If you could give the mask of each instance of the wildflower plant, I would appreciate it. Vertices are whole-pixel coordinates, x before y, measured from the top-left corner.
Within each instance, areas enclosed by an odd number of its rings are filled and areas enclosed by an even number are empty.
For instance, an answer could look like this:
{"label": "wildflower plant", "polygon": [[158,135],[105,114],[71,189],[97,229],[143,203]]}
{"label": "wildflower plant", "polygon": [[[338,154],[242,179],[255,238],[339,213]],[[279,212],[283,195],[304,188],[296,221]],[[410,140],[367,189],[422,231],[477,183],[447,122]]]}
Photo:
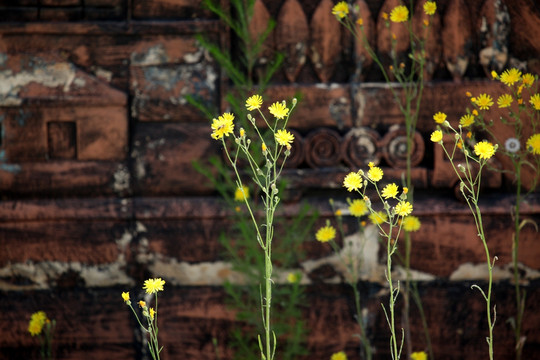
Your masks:
{"label": "wildflower plant", "polygon": [[137,303],[141,311],[143,322],[133,307],[131,301],[129,292],[123,292],[121,295],[126,305],[131,309],[135,316],[138,323],[148,337],[148,346],[152,359],[156,360],[160,359],[160,354],[163,348],[159,346],[158,337],[158,292],[164,290],[165,281],[160,278],[152,278],[144,281],[144,285],[143,288],[148,295],[154,295],[155,307],[149,307],[145,301],[141,300]]}
{"label": "wildflower plant", "polygon": [[[235,118],[236,127],[251,128],[251,123],[246,119],[249,112],[259,109],[263,102],[263,94],[271,79],[283,62],[284,55],[267,48],[265,43],[275,26],[275,20],[269,19],[268,26],[255,36],[250,32],[256,0],[232,0],[226,4],[218,0],[203,0],[202,4],[219,18],[228,30],[237,48],[233,55],[230,48],[225,48],[200,35],[196,37],[199,43],[217,62],[231,86],[224,96]],[[225,248],[224,256],[229,260],[234,270],[246,279],[246,286],[241,287],[228,281],[224,282],[228,305],[233,308],[239,321],[252,327],[258,327],[254,319],[258,319],[257,306],[260,296],[259,287],[252,285],[258,282],[264,267],[257,243],[252,241],[255,235],[251,227],[251,220],[247,219],[242,210],[243,198],[259,199],[259,193],[255,187],[243,187],[245,197],[230,177],[228,167],[223,158],[211,158],[209,167],[195,161],[194,166],[197,170],[206,176],[225,201],[234,211],[234,231],[240,235],[232,241],[229,234],[224,233],[220,234],[220,242]],[[299,315],[303,303],[302,296],[304,289],[295,282],[290,282],[288,286],[277,288],[273,295],[281,307],[273,323],[281,343],[280,349],[283,360],[294,359],[306,353],[305,344],[306,329]],[[284,268],[299,261],[305,253],[299,246],[302,240],[308,236],[307,224],[313,224],[316,214],[308,206],[304,206],[290,224],[289,231],[281,236],[278,246],[274,246],[273,256]],[[244,326],[233,329],[231,344],[235,351],[235,357],[244,360],[253,358],[255,353],[251,336],[245,334],[249,331]],[[196,95],[188,96],[186,100],[200,110],[211,120],[217,111],[210,105],[203,102]],[[253,149],[251,155],[257,164],[264,160],[261,149]],[[281,117],[287,106],[276,102],[271,110]],[[279,135],[280,141],[290,142],[290,133],[281,131]],[[244,173],[243,165],[247,163],[240,154],[237,164],[240,173]],[[284,186],[283,181],[276,185],[279,191]],[[282,339],[279,334],[285,334],[286,339]],[[252,96],[255,87],[258,94]],[[235,200],[230,200],[233,191]],[[264,130],[262,135],[267,138]],[[291,247],[297,251],[291,252]],[[248,103],[244,103],[247,97]]]}
{"label": "wildflower plant", "polygon": [[[493,268],[497,257],[492,258],[488,246],[485,234],[479,202],[482,175],[482,171],[488,166],[488,162],[494,155],[498,148],[498,146],[486,140],[480,141],[473,141],[463,134],[463,127],[461,124],[456,130],[448,121],[444,121],[441,125],[437,125],[437,130],[433,131],[430,137],[431,141],[441,146],[453,169],[459,179],[459,189],[469,208],[473,216],[479,237],[483,245],[485,253],[488,270],[488,282],[486,291],[476,284],[472,287],[479,290],[486,303],[486,314],[489,334],[486,338],[488,344],[489,356],[490,360],[493,360],[493,345],[494,341],[493,332],[495,324],[496,314],[495,306],[492,307]],[[449,150],[445,145],[446,139],[453,139]],[[462,153],[464,160],[458,161]],[[447,132],[450,136],[443,136]],[[484,100],[489,96],[483,96]]]}
{"label": "wildflower plant", "polygon": [[[387,68],[373,47],[369,44],[364,27],[364,21],[358,5],[349,5],[346,1],[341,1],[335,5],[332,11],[336,18],[362,45],[381,72],[386,82],[391,83],[395,80],[399,83],[402,93],[392,86],[388,87],[405,121],[406,141],[407,148],[405,181],[404,186],[409,189],[407,196],[408,201],[412,204],[414,192],[412,185],[412,164],[411,160],[414,146],[414,138],[424,87],[424,79],[427,61],[425,48],[429,35],[431,24],[430,19],[435,13],[437,9],[437,2],[426,0],[423,6],[423,10],[427,18],[423,23],[423,34],[415,34],[412,19],[414,1],[410,1],[408,6],[401,4],[392,9],[389,14],[385,13],[382,14],[386,27],[390,27],[390,23],[401,23],[406,27],[409,37],[409,50],[408,57],[410,63],[406,64],[398,59],[397,49],[398,47],[396,34],[392,34],[390,55],[392,64]],[[411,292],[417,292],[416,284],[411,280],[410,264],[411,244],[410,233],[406,232],[404,239],[406,244],[403,262],[406,272],[403,315],[406,326],[407,352],[411,353],[411,339],[409,324],[409,299]],[[425,325],[424,328],[431,358],[433,358],[428,329]],[[423,311],[418,293],[412,295],[422,315]],[[425,317],[421,320],[425,324]]]}
{"label": "wildflower plant", "polygon": [[[503,84],[505,92],[496,98],[486,93],[476,94],[470,94],[471,104],[472,109],[467,109],[467,113],[460,118],[460,125],[465,129],[469,130],[473,141],[475,132],[486,135],[498,148],[499,159],[510,165],[508,170],[492,169],[496,171],[501,171],[514,180],[516,194],[515,203],[511,212],[514,225],[512,244],[512,255],[513,277],[516,295],[516,316],[510,320],[513,327],[515,338],[516,359],[520,360],[525,339],[521,333],[526,296],[526,292],[520,285],[520,275],[518,259],[519,255],[519,242],[521,229],[531,220],[523,220],[520,213],[521,205],[528,194],[536,189],[540,175],[540,128],[540,96],[538,86],[538,76],[527,73],[522,73],[519,69],[511,68],[499,74],[492,72],[493,79]],[[529,170],[530,175],[527,184],[523,183],[524,174],[525,170]],[[492,119],[490,110],[497,111],[498,120]]]}
{"label": "wildflower plant", "polygon": [[29,322],[28,329],[29,332],[32,337],[37,336],[39,340],[40,344],[40,355],[42,359],[53,359],[52,348],[52,340],[56,324],[56,319],[49,319],[44,311],[39,311],[32,314]]}
{"label": "wildflower plant", "polygon": [[[387,261],[385,270],[385,274],[389,289],[389,303],[387,307],[382,305],[390,331],[390,351],[393,359],[396,360],[400,359],[405,338],[403,328],[400,341],[398,338],[395,321],[395,305],[400,292],[400,286],[399,281],[395,282],[392,276],[392,264],[393,256],[398,252],[398,242],[403,226],[403,220],[412,214],[413,208],[412,204],[407,200],[408,187],[403,187],[400,192],[397,184],[392,183],[387,185],[381,189],[379,183],[382,179],[384,175],[383,170],[370,162],[368,172],[361,170],[349,173],[344,179],[343,186],[350,192],[357,192],[361,197],[368,209],[369,213],[369,218],[378,229],[380,235],[385,243],[387,252],[386,255]],[[369,197],[366,195],[368,186],[374,188],[375,192],[382,203],[382,210],[376,210],[373,205]]]}
{"label": "wildflower plant", "polygon": [[[349,212],[358,222],[359,234],[359,248],[355,248],[351,239],[349,246],[345,250],[345,243],[343,250],[336,241],[336,228],[327,221],[326,225],[318,229],[315,235],[316,240],[322,243],[329,243],[336,255],[342,258],[346,268],[347,274],[346,278],[353,291],[356,314],[355,318],[360,330],[359,337],[361,344],[360,352],[362,356],[362,359],[371,360],[373,355],[373,351],[371,343],[367,334],[367,318],[362,311],[361,294],[358,285],[361,274],[362,259],[361,255],[364,249],[365,243],[364,231],[365,225],[364,217],[369,213],[369,209],[365,200],[361,199],[356,199],[352,200],[347,198]],[[346,240],[343,224],[343,211],[340,209],[336,209],[334,200],[330,198],[330,205],[337,221],[338,229],[342,239]],[[346,357],[344,352],[339,352],[331,356],[339,359],[341,354]],[[347,183],[350,187],[350,176]],[[355,178],[358,173],[352,173]]]}
{"label": "wildflower plant", "polygon": [[[262,98],[258,95],[253,95],[246,100],[245,107],[251,111],[258,111],[254,116],[250,113],[247,117],[254,131],[254,141],[248,136],[244,128],[240,128],[236,134],[234,130],[234,116],[225,114],[213,120],[211,137],[222,143],[227,158],[231,165],[236,179],[236,188],[244,189],[244,175],[239,164],[240,154],[247,163],[247,170],[254,185],[260,191],[265,213],[260,217],[255,212],[249,198],[244,196],[244,202],[248,213],[256,232],[256,240],[264,254],[264,277],[260,295],[262,319],[264,334],[258,336],[258,340],[261,358],[267,360],[274,360],[277,345],[275,332],[272,325],[272,289],[273,285],[272,242],[274,238],[274,217],[280,198],[278,187],[278,181],[282,173],[286,160],[290,154],[294,137],[286,128],[290,114],[297,102],[294,98],[290,109],[284,101],[270,104],[268,111],[274,118],[274,122],[269,122],[261,109],[262,105]],[[263,163],[258,162],[254,157],[253,153],[255,144],[259,145],[263,158]],[[263,131],[259,127],[256,119],[260,117],[272,136],[265,136]],[[226,140],[230,136],[234,139],[235,149],[229,150]]]}

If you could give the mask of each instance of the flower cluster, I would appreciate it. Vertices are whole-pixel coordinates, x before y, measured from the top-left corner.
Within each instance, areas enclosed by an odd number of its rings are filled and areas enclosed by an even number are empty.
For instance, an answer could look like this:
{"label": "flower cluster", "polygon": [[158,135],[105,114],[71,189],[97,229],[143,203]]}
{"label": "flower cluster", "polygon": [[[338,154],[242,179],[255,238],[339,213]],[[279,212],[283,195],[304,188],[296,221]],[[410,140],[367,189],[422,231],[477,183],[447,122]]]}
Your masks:
{"label": "flower cluster", "polygon": [[157,336],[158,334],[157,318],[158,296],[158,292],[163,291],[164,290],[165,280],[158,278],[151,278],[144,281],[143,289],[148,294],[155,294],[155,307],[148,307],[146,301],[141,300],[137,303],[141,309],[143,318],[146,319],[146,325],[142,324],[137,313],[132,305],[129,292],[122,292],[121,296],[126,305],[130,307],[136,318],[139,324],[149,336],[148,346],[153,359],[160,359],[159,355],[162,349],[159,345]]}
{"label": "flower cluster", "polygon": [[428,359],[427,354],[423,351],[419,351],[421,352],[415,352],[411,353],[410,358],[412,360],[426,360]]}
{"label": "flower cluster", "polygon": [[[269,121],[262,110],[263,104],[263,99],[261,95],[255,94],[246,99],[245,108],[249,111],[247,118],[249,127],[235,130],[234,118],[232,114],[225,113],[212,121],[212,138],[221,141],[225,155],[234,172],[236,189],[233,200],[243,202],[249,215],[247,220],[253,223],[253,229],[258,243],[264,254],[264,271],[261,275],[264,279],[261,291],[265,292],[261,300],[264,334],[259,339],[265,338],[260,343],[261,357],[270,359],[274,358],[275,342],[272,346],[272,335],[271,306],[266,305],[271,303],[273,282],[272,275],[272,248],[274,215],[280,200],[279,193],[279,179],[283,171],[285,162],[291,154],[295,138],[294,134],[287,128],[289,117],[297,101],[293,98],[291,107],[284,101],[275,102],[266,108],[275,121]],[[251,172],[250,179],[256,192],[261,195],[264,212],[264,220],[254,215],[256,212],[250,201],[249,187],[244,184],[245,178],[244,171]],[[317,235],[323,241],[329,241],[335,237],[335,230],[332,234],[331,229],[325,229]],[[295,284],[300,281],[300,277],[293,274],[287,277],[289,282]],[[228,147],[226,141],[229,136],[233,137],[234,145]],[[340,13],[348,11],[348,6],[335,10]],[[155,284],[149,284],[149,290],[154,289]],[[240,169],[239,158],[244,163]],[[240,207],[236,207],[236,211],[240,211]],[[264,225],[259,225],[262,220]]]}
{"label": "flower cluster", "polygon": [[163,286],[166,282],[160,278],[155,278],[151,279],[145,280],[143,288],[146,292],[146,293],[151,294],[157,293],[159,291],[163,291]]}
{"label": "flower cluster", "polygon": [[[211,138],[218,140],[222,140],[232,134],[238,144],[246,140],[246,131],[241,128],[237,137],[234,133],[234,115],[230,113],[225,113],[222,115],[213,119],[211,125],[212,131]],[[267,122],[267,124],[274,134],[274,139],[277,145],[285,148],[290,151],[294,140],[294,136],[289,130],[285,129],[286,123],[279,129],[276,121],[276,127],[271,127]],[[290,111],[285,102],[275,102],[268,107],[268,112],[278,120],[283,120],[288,118]],[[257,94],[247,98],[245,105],[248,111],[258,110],[265,120],[264,116],[260,110],[264,101],[261,96]],[[264,154],[269,149],[263,140],[261,147]],[[253,116],[248,115],[248,119],[254,124],[255,120]],[[250,141],[248,140],[245,145],[249,145]],[[292,103],[297,103],[295,98]]]}
{"label": "flower cluster", "polygon": [[[513,156],[522,148],[534,155],[540,155],[540,133],[534,133],[524,140],[518,139],[522,133],[522,124],[526,116],[530,118],[533,131],[538,128],[538,123],[540,107],[540,94],[535,91],[536,87],[533,86],[537,80],[536,76],[528,73],[524,74],[516,68],[510,68],[499,74],[492,72],[492,77],[508,87],[508,91],[497,97],[496,104],[499,109],[508,109],[508,117],[501,118],[504,125],[510,125],[515,127],[515,134],[508,133],[509,137],[505,139],[498,139],[490,129],[495,124],[485,116],[485,112],[491,109],[495,103],[495,99],[489,94],[483,92],[474,97],[470,92],[466,92],[471,101],[472,109],[467,109],[467,113],[459,119],[459,130],[453,129],[447,120],[447,114],[438,111],[433,117],[436,123],[453,132],[461,139],[456,143],[459,148],[462,148],[465,138],[473,138],[473,134],[470,130],[465,136],[461,136],[461,129],[477,127],[482,133],[488,133],[495,143],[484,141],[474,143],[474,153],[481,159],[487,160],[494,155],[496,146],[502,146],[506,153]],[[443,141],[443,133],[440,127],[431,134],[431,141],[438,143]],[[529,107],[524,99],[524,92],[525,88],[527,91]]]}
{"label": "flower cluster", "polygon": [[28,330],[32,336],[40,335],[42,331],[45,324],[50,321],[47,317],[46,313],[42,311],[39,311],[32,314],[31,317],[28,328]]}
{"label": "flower cluster", "polygon": [[332,354],[330,360],[346,360],[348,359],[346,353],[342,351]]}

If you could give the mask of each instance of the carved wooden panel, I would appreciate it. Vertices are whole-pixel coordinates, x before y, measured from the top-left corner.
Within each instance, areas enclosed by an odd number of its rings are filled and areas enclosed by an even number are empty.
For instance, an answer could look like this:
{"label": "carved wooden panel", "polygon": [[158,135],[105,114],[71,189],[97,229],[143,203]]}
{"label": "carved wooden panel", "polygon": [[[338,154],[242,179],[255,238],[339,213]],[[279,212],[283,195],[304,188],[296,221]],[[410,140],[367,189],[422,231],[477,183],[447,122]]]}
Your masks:
{"label": "carved wooden panel", "polygon": [[276,38],[277,50],[287,54],[284,60],[284,72],[289,82],[295,82],[296,78],[302,67],[305,64],[309,49],[309,29],[307,19],[298,0],[286,0],[282,6],[279,13],[275,32]]}

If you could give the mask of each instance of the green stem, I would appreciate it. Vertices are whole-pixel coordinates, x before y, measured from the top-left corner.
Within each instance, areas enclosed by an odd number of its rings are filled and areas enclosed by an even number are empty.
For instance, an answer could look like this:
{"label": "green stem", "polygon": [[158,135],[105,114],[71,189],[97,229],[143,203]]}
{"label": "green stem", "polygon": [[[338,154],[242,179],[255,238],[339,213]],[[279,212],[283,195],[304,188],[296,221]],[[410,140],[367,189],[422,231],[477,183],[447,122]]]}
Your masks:
{"label": "green stem", "polygon": [[[395,301],[400,288],[394,289],[392,278],[392,256],[395,249],[395,244],[391,244],[392,236],[387,236],[387,280],[389,285],[390,295],[389,304],[390,316],[389,323],[391,334],[390,344],[392,357],[393,360],[398,360],[400,357],[400,352],[398,351],[398,347],[396,334],[395,327]],[[389,234],[392,234],[392,224],[390,224]]]}
{"label": "green stem", "polygon": [[488,266],[488,271],[489,275],[488,282],[488,291],[485,295],[487,320],[488,322],[489,338],[487,339],[489,347],[489,359],[492,360],[494,355],[493,350],[493,339],[494,318],[492,321],[491,299],[493,279],[493,264],[490,255],[489,249],[486,242],[485,237],[482,220],[481,213],[479,207],[475,201],[475,209],[477,216],[476,216],[479,233],[481,239],[484,247],[486,258],[486,262]]}
{"label": "green stem", "polygon": [[515,343],[516,360],[520,360],[522,354],[521,333],[524,308],[520,284],[518,262],[520,231],[521,227],[520,224],[520,218],[521,192],[521,161],[515,166],[517,183],[514,222],[514,235],[512,251],[512,259],[515,290],[516,302],[516,319],[514,329],[516,345]]}

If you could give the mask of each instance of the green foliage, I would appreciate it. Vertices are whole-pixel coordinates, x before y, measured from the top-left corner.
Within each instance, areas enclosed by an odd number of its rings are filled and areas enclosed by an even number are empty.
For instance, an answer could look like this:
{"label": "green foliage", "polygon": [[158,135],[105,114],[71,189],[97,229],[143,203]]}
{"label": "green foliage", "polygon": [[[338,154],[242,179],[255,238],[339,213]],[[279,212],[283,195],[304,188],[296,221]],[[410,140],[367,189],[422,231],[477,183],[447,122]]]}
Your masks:
{"label": "green foliage", "polygon": [[[230,346],[235,349],[235,359],[259,359],[257,343],[252,334],[263,332],[258,308],[261,295],[260,279],[264,276],[265,266],[264,254],[260,250],[256,230],[253,226],[249,217],[242,211],[238,211],[243,204],[234,199],[236,184],[228,169],[220,158],[213,158],[209,160],[218,174],[199,164],[194,164],[195,168],[207,177],[224,200],[228,208],[232,210],[232,229],[220,235],[220,242],[226,250],[224,257],[231,262],[233,270],[243,275],[245,279],[245,285],[240,285],[227,282],[223,285],[228,295],[227,305],[235,311],[240,327],[233,331]],[[305,343],[307,332],[302,316],[302,305],[305,301],[303,289],[298,281],[274,287],[273,294],[273,328],[280,344],[280,359],[293,359],[306,354]],[[306,204],[293,219],[287,219],[280,216],[277,220],[276,239],[272,248],[272,255],[276,269],[288,269],[296,267],[305,257],[301,244],[309,235],[319,215]],[[254,212],[258,221],[264,205],[259,202]],[[283,193],[286,185],[282,180],[278,188],[278,193]],[[255,192],[252,198],[258,198],[260,194]]]}

